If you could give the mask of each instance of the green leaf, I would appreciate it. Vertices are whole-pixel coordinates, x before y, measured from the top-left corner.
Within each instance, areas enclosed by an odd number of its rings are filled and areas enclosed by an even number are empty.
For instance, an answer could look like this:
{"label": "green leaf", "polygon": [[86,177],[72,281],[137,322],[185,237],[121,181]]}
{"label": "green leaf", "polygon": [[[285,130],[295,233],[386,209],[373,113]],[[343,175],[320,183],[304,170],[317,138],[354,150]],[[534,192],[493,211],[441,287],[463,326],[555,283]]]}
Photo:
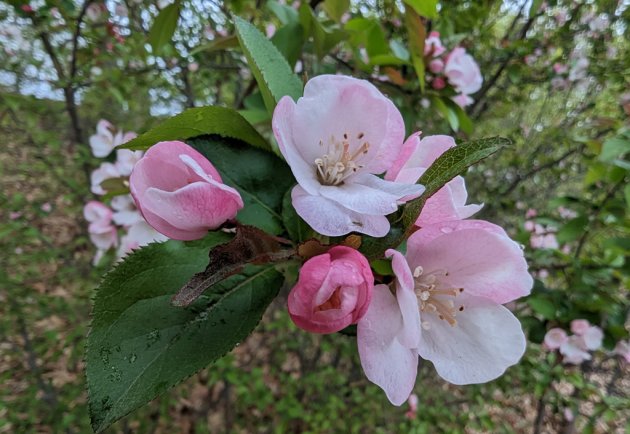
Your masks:
{"label": "green leaf", "polygon": [[293,206],[291,196],[292,186],[285,194],[283,200],[282,218],[283,218],[284,225],[291,239],[296,243],[301,243],[313,237],[314,236],[314,232],[306,222],[298,215]]}
{"label": "green leaf", "polygon": [[257,29],[253,25],[239,17],[235,16],[234,21],[237,34],[241,47],[257,82],[268,110],[271,114],[280,98],[287,95],[296,100],[302,95],[303,88],[301,80],[292,70],[284,57],[273,44]]}
{"label": "green leaf", "polygon": [[432,104],[436,107],[441,115],[448,121],[449,125],[453,131],[457,132],[459,129],[459,119],[455,110],[451,107],[440,97],[432,97],[431,100]]}
{"label": "green leaf", "polygon": [[630,151],[630,139],[626,138],[623,136],[619,136],[608,139],[604,142],[602,148],[599,158],[601,161],[610,162],[616,159],[621,157]]}
{"label": "green leaf", "polygon": [[123,262],[106,275],[95,296],[92,325],[86,348],[86,367],[90,414],[94,431],[100,432],[114,422],[221,357],[244,339],[254,328],[282,284],[282,275],[270,266],[247,267],[241,274],[233,276],[214,286],[194,304],[185,309],[171,306],[170,299],[174,292],[196,272],[202,270],[207,262],[208,248],[230,239],[225,233],[212,233],[203,242],[187,243],[172,241],[161,244],[153,244],[133,253]]}
{"label": "green leaf", "polygon": [[327,15],[335,21],[340,22],[342,17],[345,12],[347,12],[350,6],[350,0],[325,0],[322,6]]}
{"label": "green leaf", "polygon": [[342,40],[346,38],[346,33],[338,29],[328,29],[319,21],[311,8],[308,4],[302,4],[299,10],[300,21],[305,31],[305,35],[312,35],[314,41],[315,49],[317,56],[320,60],[336,45]]}
{"label": "green leaf", "polygon": [[345,28],[350,34],[350,41],[356,48],[360,45],[364,45],[370,59],[375,56],[392,54],[384,32],[379,21],[375,19],[361,18],[353,18],[346,23]]}
{"label": "green leaf", "polygon": [[463,108],[462,108],[450,98],[447,98],[443,100],[450,110],[455,113],[458,121],[458,125],[460,130],[467,134],[471,134],[473,129],[473,125],[472,121]]}
{"label": "green leaf", "polygon": [[541,6],[543,2],[543,0],[533,0],[530,7],[528,15],[529,18],[531,18],[537,13]]}
{"label": "green leaf", "polygon": [[534,312],[538,313],[546,319],[554,319],[556,315],[556,308],[554,303],[550,300],[541,296],[531,296],[526,299],[527,302]]}
{"label": "green leaf", "polygon": [[193,139],[188,143],[209,159],[221,175],[223,182],[237,189],[241,195],[245,206],[239,212],[236,218],[241,223],[254,226],[273,234],[281,234],[283,231],[282,203],[284,194],[295,182],[289,167],[280,159],[273,154],[248,146],[242,142],[223,138],[216,136],[206,136]]}
{"label": "green leaf", "polygon": [[210,106],[188,109],[181,113],[164,121],[145,133],[128,142],[120,147],[135,150],[144,150],[158,142],[172,140],[185,140],[204,135],[215,134],[225,137],[237,139],[259,148],[267,150],[271,150],[269,143],[237,112],[229,108]]}
{"label": "green leaf", "polygon": [[190,52],[191,56],[201,52],[209,52],[220,51],[225,50],[229,48],[234,48],[239,46],[237,37],[234,35],[228,35],[230,36],[221,37],[213,39],[213,40],[198,46]]}
{"label": "green leaf", "polygon": [[171,41],[172,38],[177,27],[180,11],[180,2],[176,1],[175,3],[169,5],[160,11],[153,24],[149,32],[149,40],[154,54],[159,53],[163,46]]}
{"label": "green leaf", "polygon": [[438,17],[437,8],[438,0],[404,0],[404,3],[410,6],[419,15],[430,19],[434,19]]}
{"label": "green leaf", "polygon": [[630,209],[630,184],[624,187],[624,194],[627,208]]}
{"label": "green leaf", "polygon": [[302,53],[302,48],[304,44],[304,33],[301,23],[297,22],[292,22],[282,27],[276,31],[271,40],[273,43],[283,55],[291,66],[294,66]]}
{"label": "green leaf", "polygon": [[274,0],[269,0],[266,5],[267,8],[276,15],[283,25],[288,25],[286,24],[298,22],[298,13],[295,8],[288,5],[284,5]]}
{"label": "green leaf", "polygon": [[568,222],[562,227],[559,230],[556,236],[558,243],[562,244],[573,241],[581,237],[588,224],[588,218],[585,216],[579,216],[574,218]]}
{"label": "green leaf", "polygon": [[405,13],[405,23],[409,40],[409,50],[411,58],[420,86],[421,92],[424,92],[425,85],[424,47],[426,36],[426,28],[420,16],[413,10],[406,8]]}
{"label": "green leaf", "polygon": [[378,274],[385,276],[389,276],[394,275],[391,259],[378,259],[370,262],[371,268]]}

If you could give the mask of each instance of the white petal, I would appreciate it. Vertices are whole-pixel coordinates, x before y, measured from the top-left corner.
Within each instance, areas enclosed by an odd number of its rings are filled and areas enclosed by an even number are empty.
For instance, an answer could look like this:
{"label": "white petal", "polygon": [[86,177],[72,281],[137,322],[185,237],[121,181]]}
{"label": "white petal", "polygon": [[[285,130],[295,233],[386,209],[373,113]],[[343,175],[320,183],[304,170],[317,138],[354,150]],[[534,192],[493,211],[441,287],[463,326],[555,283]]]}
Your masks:
{"label": "white petal", "polygon": [[432,362],[440,376],[451,383],[460,385],[482,383],[490,381],[502,375],[508,367],[517,363],[524,353],[526,344],[525,337],[518,319],[505,307],[477,297],[463,297],[456,299],[465,303],[465,311],[456,313],[457,325],[452,326],[432,313],[422,313],[422,320],[430,322],[430,328],[423,331],[418,353],[422,357]]}

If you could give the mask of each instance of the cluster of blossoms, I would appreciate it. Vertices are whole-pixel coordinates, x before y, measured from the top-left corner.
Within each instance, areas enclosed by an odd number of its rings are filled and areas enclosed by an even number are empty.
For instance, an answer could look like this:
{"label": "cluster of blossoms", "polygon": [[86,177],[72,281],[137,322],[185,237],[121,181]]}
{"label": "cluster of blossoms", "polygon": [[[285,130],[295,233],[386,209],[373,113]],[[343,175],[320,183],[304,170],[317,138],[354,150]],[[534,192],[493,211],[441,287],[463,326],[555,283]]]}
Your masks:
{"label": "cluster of blossoms", "polygon": [[[97,249],[93,262],[97,264],[108,250],[117,247],[117,257],[121,258],[129,252],[134,249],[154,241],[163,241],[167,239],[147,224],[138,211],[130,194],[117,194],[111,198],[108,205],[100,201],[90,200],[84,207],[83,214],[89,224],[88,231],[90,239]],[[142,156],[142,152],[123,149],[117,149],[114,162],[103,162],[91,175],[91,190],[96,195],[102,196],[108,193],[102,184],[108,180],[113,180],[121,186],[128,185],[127,180],[135,165]],[[100,158],[107,157],[113,152],[114,148],[134,138],[136,134],[131,132],[125,133],[121,131],[116,132],[112,124],[105,120],[98,121],[96,134],[90,137],[90,145],[93,155]]]}
{"label": "cluster of blossoms", "polygon": [[548,331],[544,338],[543,347],[549,350],[559,350],[563,357],[563,362],[569,364],[579,364],[591,359],[590,351],[595,351],[601,348],[603,339],[603,332],[599,327],[592,325],[585,319],[576,319],[571,322],[570,329],[573,334],[569,336],[566,331],[560,328],[553,328]]}
{"label": "cluster of blossoms", "polygon": [[483,80],[479,67],[473,58],[461,47],[456,47],[449,52],[447,52],[441,41],[439,32],[433,31],[429,35],[425,42],[424,52],[425,62],[427,66],[427,72],[426,81],[430,83],[433,88],[437,90],[443,90],[449,83],[457,94],[451,99],[461,107],[466,107],[475,101],[469,96],[480,90]]}
{"label": "cluster of blossoms", "polygon": [[[518,319],[503,305],[529,293],[533,284],[521,248],[498,226],[482,220],[469,219],[482,205],[468,204],[464,179],[459,175],[428,199],[407,242],[406,254],[390,248],[384,255],[391,261],[392,276],[375,275],[367,258],[353,248],[342,245],[330,246],[327,251],[306,260],[288,297],[288,311],[296,326],[313,333],[334,333],[356,323],[359,356],[367,377],[382,388],[391,402],[399,406],[409,398],[415,383],[419,356],[432,362],[441,377],[455,384],[482,383],[496,378],[519,360],[525,349],[525,337]],[[271,123],[280,150],[298,183],[291,192],[292,204],[300,217],[322,236],[342,236],[353,232],[381,238],[391,230],[387,215],[394,213],[400,205],[422,194],[425,188],[415,182],[443,152],[456,145],[452,137],[414,134],[405,140],[404,120],[396,107],[369,82],[343,76],[321,75],[309,81],[297,102],[286,96],[279,101]],[[130,178],[131,193],[147,222],[167,237],[185,240],[199,238],[234,218],[244,203],[237,191],[224,184],[214,166],[194,149],[182,142],[161,142],[151,147],[135,167]]]}

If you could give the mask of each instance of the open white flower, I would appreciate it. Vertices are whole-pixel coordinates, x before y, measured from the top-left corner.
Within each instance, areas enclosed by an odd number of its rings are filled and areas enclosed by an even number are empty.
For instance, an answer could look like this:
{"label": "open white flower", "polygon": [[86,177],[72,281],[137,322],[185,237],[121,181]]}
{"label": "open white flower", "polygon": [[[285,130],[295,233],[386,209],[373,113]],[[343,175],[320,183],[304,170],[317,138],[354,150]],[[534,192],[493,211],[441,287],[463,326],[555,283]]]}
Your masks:
{"label": "open white flower", "polygon": [[405,196],[417,196],[424,191],[423,186],[386,181],[377,176],[389,169],[399,152],[404,140],[404,126],[402,117],[394,105],[369,82],[345,76],[323,75],[314,78],[307,83],[302,97],[296,103],[289,97],[282,97],[273,114],[273,130],[281,151],[299,184],[292,190],[292,200],[297,213],[319,233],[330,236],[339,236],[354,231],[378,237],[386,235],[390,227],[386,215],[395,212]]}

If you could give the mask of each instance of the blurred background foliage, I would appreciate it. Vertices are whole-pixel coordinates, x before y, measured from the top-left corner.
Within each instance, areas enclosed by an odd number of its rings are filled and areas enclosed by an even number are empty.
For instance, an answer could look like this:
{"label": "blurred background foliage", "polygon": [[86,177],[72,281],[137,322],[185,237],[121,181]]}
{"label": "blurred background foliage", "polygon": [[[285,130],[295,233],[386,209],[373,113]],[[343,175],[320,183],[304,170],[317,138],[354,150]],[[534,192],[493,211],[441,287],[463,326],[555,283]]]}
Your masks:
{"label": "blurred background foliage", "polygon": [[[303,79],[325,73],[346,73],[369,80],[395,101],[404,116],[408,131],[453,135],[460,139],[499,135],[513,139],[514,146],[472,168],[466,177],[471,201],[486,204],[478,216],[503,225],[523,245],[536,281],[532,295],[512,306],[525,327],[530,343],[525,359],[494,383],[468,387],[449,386],[424,365],[416,389],[420,402],[416,416],[389,405],[381,391],[364,380],[353,339],[345,336],[310,336],[298,330],[289,322],[282,299],[274,303],[256,332],[230,355],[111,428],[108,432],[370,432],[630,432],[630,371],[617,343],[628,339],[630,163],[630,3],[626,0],[555,1],[386,0],[236,1],[182,0],[153,2],[143,1],[14,0],[0,3],[0,174],[2,178],[0,234],[2,253],[0,304],[0,432],[89,432],[82,359],[92,291],[104,269],[91,266],[92,249],[80,209],[91,198],[89,174],[99,164],[86,146],[99,118],[107,119],[123,130],[143,132],[160,119],[189,107],[214,104],[236,108],[270,138],[270,119],[234,33],[231,14],[246,18],[267,34]],[[425,70],[424,38],[437,30],[445,47],[463,46],[478,62],[485,81],[466,108],[454,103],[452,87],[438,88]],[[581,365],[570,365],[541,345],[547,329],[558,327],[567,330],[574,319],[585,319],[605,330],[604,345]]]}

